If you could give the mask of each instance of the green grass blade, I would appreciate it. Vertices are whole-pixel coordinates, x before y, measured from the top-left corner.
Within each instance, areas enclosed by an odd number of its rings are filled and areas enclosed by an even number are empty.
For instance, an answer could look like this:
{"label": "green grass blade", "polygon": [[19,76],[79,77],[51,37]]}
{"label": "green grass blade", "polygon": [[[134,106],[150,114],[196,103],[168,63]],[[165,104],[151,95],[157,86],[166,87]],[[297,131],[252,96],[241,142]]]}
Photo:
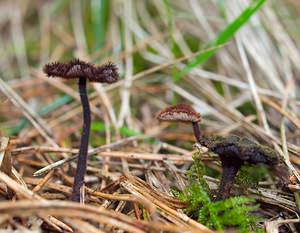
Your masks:
{"label": "green grass blade", "polygon": [[94,30],[94,49],[98,50],[101,49],[104,45],[109,15],[109,1],[107,0],[91,0],[91,7],[92,19]]}
{"label": "green grass blade", "polygon": [[[72,101],[72,97],[68,95],[65,95],[57,99],[52,103],[47,106],[43,107],[39,112],[38,110],[38,115],[41,116],[47,115],[49,113],[64,105],[69,103]],[[29,124],[29,121],[25,118],[21,118],[21,120],[19,124],[9,130],[9,135],[14,136],[16,135]]]}
{"label": "green grass blade", "polygon": [[164,0],[163,2],[167,15],[167,21],[169,34],[174,34],[172,33],[173,31],[173,23],[174,25],[173,16],[173,12],[171,7],[170,4],[169,0]]}
{"label": "green grass blade", "polygon": [[217,52],[219,47],[229,41],[235,34],[244,24],[248,22],[252,15],[256,13],[258,11],[265,1],[266,0],[253,0],[249,6],[231,23],[218,35],[218,37],[207,45],[206,48],[212,47],[217,49],[215,49],[206,51],[206,52],[200,54],[190,61],[183,69],[183,70],[176,74],[174,78],[176,81],[181,79],[182,77],[188,73],[194,68],[202,64],[206,61]]}

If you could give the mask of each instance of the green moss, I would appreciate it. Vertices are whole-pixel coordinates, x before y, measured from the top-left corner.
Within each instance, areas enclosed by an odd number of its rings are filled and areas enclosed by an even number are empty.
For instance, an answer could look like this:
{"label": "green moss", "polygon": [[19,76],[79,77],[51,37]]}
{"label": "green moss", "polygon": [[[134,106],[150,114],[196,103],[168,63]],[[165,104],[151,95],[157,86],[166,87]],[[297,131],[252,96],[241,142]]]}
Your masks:
{"label": "green moss", "polygon": [[[99,121],[94,121],[96,122],[92,122],[91,126],[91,130],[92,132],[103,133],[105,132],[105,124],[103,122]],[[121,136],[125,137],[136,136],[141,134],[141,133],[124,126],[120,128],[120,132]],[[111,125],[110,128],[110,130],[114,131],[114,129]]]}
{"label": "green moss", "polygon": [[93,132],[104,133],[105,131],[105,126],[104,122],[100,121],[93,121],[91,124],[91,131]]}
{"label": "green moss", "polygon": [[222,83],[218,81],[214,81],[212,82],[214,86],[216,91],[222,96],[224,96],[224,91]]}
{"label": "green moss", "polygon": [[233,197],[223,201],[218,201],[214,202],[212,195],[206,182],[202,176],[207,172],[200,160],[196,159],[188,172],[188,177],[189,185],[181,192],[176,191],[175,193],[179,199],[189,204],[185,210],[186,214],[204,224],[208,227],[220,231],[230,227],[235,227],[240,233],[253,232],[259,232],[255,224],[259,219],[251,213],[258,209],[258,205],[255,205],[255,200],[253,199],[241,196]]}
{"label": "green moss", "polygon": [[143,71],[149,68],[146,64],[145,59],[141,56],[142,55],[138,53],[134,53],[133,56],[134,69],[134,73],[138,73]]}
{"label": "green moss", "polygon": [[259,181],[263,180],[267,173],[267,168],[263,166],[255,165],[249,165],[245,166],[246,165],[242,166],[236,178],[235,182],[243,188],[256,187],[258,186]]}
{"label": "green moss", "polygon": [[188,35],[184,35],[184,38],[186,42],[189,47],[194,53],[198,51],[198,50],[201,46],[203,47],[204,45],[201,40],[200,42],[198,37],[195,37],[191,35],[187,34]]}
{"label": "green moss", "polygon": [[237,108],[243,115],[248,116],[254,114],[256,114],[256,108],[254,104],[252,102],[248,101],[249,102],[246,102],[242,105]]}
{"label": "green moss", "polygon": [[127,127],[124,126],[120,128],[120,134],[124,137],[128,137],[141,135],[141,133],[134,130],[130,129]]}

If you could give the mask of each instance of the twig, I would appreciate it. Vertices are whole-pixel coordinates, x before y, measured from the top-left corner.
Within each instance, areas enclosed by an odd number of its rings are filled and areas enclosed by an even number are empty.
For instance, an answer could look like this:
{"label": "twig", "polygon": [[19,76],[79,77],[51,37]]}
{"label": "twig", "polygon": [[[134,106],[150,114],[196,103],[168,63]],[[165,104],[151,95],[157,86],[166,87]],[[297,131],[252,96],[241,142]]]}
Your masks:
{"label": "twig", "polygon": [[[0,180],[3,182],[16,193],[22,197],[26,199],[32,200],[39,200],[41,203],[45,200],[38,195],[34,193],[25,187],[19,184],[4,173],[0,171]],[[73,232],[73,230],[65,224],[61,222],[60,226],[58,226],[50,220],[49,219],[50,215],[44,215],[40,214],[41,218],[47,223],[52,226],[57,230],[60,232],[63,230],[65,230],[69,232]],[[66,226],[63,228],[61,228],[61,226]],[[3,213],[1,210],[0,213]],[[57,220],[55,221],[59,221],[60,222],[61,221]],[[10,202],[9,202],[7,203],[12,203]]]}
{"label": "twig", "polygon": [[49,129],[47,127],[45,122],[34,112],[31,109],[17,93],[8,85],[3,81],[1,77],[0,78],[0,89],[15,106],[21,109],[26,118],[27,118],[43,137],[51,144],[55,144],[55,142],[50,138],[51,133]]}
{"label": "twig", "polygon": [[[89,157],[100,152],[110,149],[116,148],[126,144],[134,141],[144,139],[149,137],[151,136],[133,136],[110,144],[99,147],[88,152],[88,157]],[[34,176],[37,176],[42,175],[56,168],[60,167],[66,163],[70,162],[76,159],[78,155],[77,155],[61,160],[60,160],[45,167],[39,170],[34,173]]]}

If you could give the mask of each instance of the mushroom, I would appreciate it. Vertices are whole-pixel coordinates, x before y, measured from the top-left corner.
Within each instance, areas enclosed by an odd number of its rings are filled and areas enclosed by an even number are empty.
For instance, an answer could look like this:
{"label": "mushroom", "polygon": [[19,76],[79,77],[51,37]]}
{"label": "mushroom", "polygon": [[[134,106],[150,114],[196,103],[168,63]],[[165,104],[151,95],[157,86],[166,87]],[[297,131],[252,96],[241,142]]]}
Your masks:
{"label": "mushroom", "polygon": [[50,77],[54,77],[56,76],[65,79],[78,79],[78,83],[80,98],[83,110],[83,128],[82,132],[79,152],[79,156],[77,162],[77,168],[74,182],[73,186],[73,190],[71,200],[78,202],[80,201],[80,190],[84,183],[84,176],[86,172],[87,157],[89,137],[90,132],[91,116],[90,107],[87,92],[86,85],[87,79],[91,82],[112,83],[116,82],[118,79],[118,74],[116,66],[114,64],[110,63],[100,66],[95,66],[89,63],[82,61],[78,59],[74,59],[68,63],[61,63],[57,62],[46,64],[42,70]]}
{"label": "mushroom", "polygon": [[200,113],[196,112],[190,105],[186,104],[178,104],[166,108],[162,110],[157,114],[156,118],[160,121],[174,121],[179,122],[192,123],[192,125],[195,137],[198,142],[200,142],[201,136],[200,127],[199,129],[199,124],[201,121],[201,117]]}
{"label": "mushroom", "polygon": [[222,200],[229,197],[231,188],[234,182],[235,177],[240,168],[244,164],[265,164],[271,166],[278,163],[278,154],[272,149],[266,146],[257,143],[249,139],[233,135],[225,137],[217,136],[202,137],[200,131],[198,123],[201,121],[201,116],[190,105],[184,104],[178,104],[164,109],[157,114],[157,119],[161,121],[171,121],[188,122],[192,123],[194,133],[195,137],[199,143],[220,156],[221,163],[223,171],[219,191],[216,200]]}
{"label": "mushroom", "polygon": [[201,144],[208,148],[211,151],[219,155],[221,162],[223,171],[218,194],[217,195],[216,200],[222,200],[227,199],[230,195],[230,190],[233,185],[235,177],[242,165],[247,164],[264,164],[268,166],[275,166],[278,162],[278,156],[277,152],[269,147],[259,144],[251,140],[246,138],[232,135],[225,137],[217,136],[203,137],[201,140]]}

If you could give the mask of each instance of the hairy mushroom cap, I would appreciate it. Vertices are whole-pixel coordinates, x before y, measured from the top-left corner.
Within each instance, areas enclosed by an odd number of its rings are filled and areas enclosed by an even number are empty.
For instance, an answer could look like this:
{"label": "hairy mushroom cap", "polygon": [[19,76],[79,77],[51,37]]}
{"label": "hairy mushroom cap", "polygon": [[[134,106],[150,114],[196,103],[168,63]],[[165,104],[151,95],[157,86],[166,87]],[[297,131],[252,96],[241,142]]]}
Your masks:
{"label": "hairy mushroom cap", "polygon": [[279,156],[277,152],[269,147],[259,144],[247,138],[243,138],[233,135],[230,136],[226,137],[217,136],[205,137],[201,139],[201,144],[205,146],[210,150],[215,153],[226,158],[238,159],[243,162],[251,164],[257,164],[262,163],[268,165],[277,165]]}
{"label": "hairy mushroom cap", "polygon": [[162,110],[157,114],[156,118],[161,121],[172,121],[189,122],[196,123],[201,121],[201,117],[200,113],[196,112],[190,105],[186,104],[176,104],[178,105],[171,106],[166,108]]}
{"label": "hairy mushroom cap", "polygon": [[84,77],[88,79],[88,80],[92,82],[113,83],[117,81],[119,76],[117,71],[117,67],[113,63],[109,63],[99,66],[95,66],[92,64],[78,59],[74,59],[68,63],[63,63],[57,62],[49,63],[44,66],[43,71],[50,77],[57,76],[66,79],[74,79],[80,77]]}

